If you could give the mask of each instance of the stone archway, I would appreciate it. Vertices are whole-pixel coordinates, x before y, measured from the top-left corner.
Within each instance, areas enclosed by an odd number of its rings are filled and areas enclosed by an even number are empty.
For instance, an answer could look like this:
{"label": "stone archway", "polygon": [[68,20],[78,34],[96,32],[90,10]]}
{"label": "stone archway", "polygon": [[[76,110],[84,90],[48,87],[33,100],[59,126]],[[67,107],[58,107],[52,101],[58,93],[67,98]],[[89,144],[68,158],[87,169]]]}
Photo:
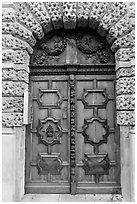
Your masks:
{"label": "stone archway", "polygon": [[[124,180],[124,172],[126,175],[126,167],[129,163],[129,159],[125,160],[125,156],[124,151],[125,145],[129,145],[129,141],[125,140],[125,133],[128,138],[129,131],[134,124],[134,51],[135,41],[134,43],[135,36],[134,25],[135,27],[134,18],[135,18],[134,3],[118,2],[114,3],[91,3],[57,2],[53,3],[31,2],[26,3],[9,3],[11,4],[4,3],[2,16],[3,22],[2,32],[3,32],[2,40],[3,51],[2,55],[3,65],[3,120],[2,118],[3,126],[3,134],[8,135],[15,135],[15,138],[19,133],[23,137],[18,139],[20,147],[18,147],[20,154],[24,154],[23,142],[21,145],[21,138],[23,141],[24,129],[23,124],[27,123],[26,117],[26,107],[24,101],[24,91],[28,88],[29,78],[29,68],[28,68],[30,56],[33,52],[33,48],[37,41],[43,38],[45,34],[54,29],[58,29],[64,27],[64,29],[73,29],[76,27],[84,27],[88,26],[98,32],[103,37],[105,37],[111,46],[111,50],[115,52],[116,68],[116,73],[117,83],[116,81],[117,122],[120,126],[121,130],[122,146],[121,150],[122,152],[122,160],[121,158],[123,173],[122,181],[123,189],[123,195],[126,197],[127,188],[123,187],[127,185]],[[14,193],[16,194],[14,199],[19,199],[23,193],[23,189],[22,192]],[[23,172],[23,160],[20,163]],[[18,171],[18,165],[16,165],[16,171]],[[22,186],[23,184],[23,175],[22,178]],[[17,160],[19,163],[19,157]]]}

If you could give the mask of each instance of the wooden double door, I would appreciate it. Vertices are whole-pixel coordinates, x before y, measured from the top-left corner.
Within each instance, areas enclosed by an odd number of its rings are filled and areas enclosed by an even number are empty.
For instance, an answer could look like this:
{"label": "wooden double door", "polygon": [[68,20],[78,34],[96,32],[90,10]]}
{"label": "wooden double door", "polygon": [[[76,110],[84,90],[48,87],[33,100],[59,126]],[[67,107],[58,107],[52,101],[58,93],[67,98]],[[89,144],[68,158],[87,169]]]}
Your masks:
{"label": "wooden double door", "polygon": [[115,92],[114,88],[115,80],[115,75],[66,75],[50,76],[31,76],[31,82],[30,86],[31,96],[31,101],[30,105],[31,111],[30,115],[32,123],[27,127],[26,144],[26,185],[25,187],[26,193],[68,193],[72,194],[95,193],[120,193],[120,175],[119,152],[119,134],[115,124]]}

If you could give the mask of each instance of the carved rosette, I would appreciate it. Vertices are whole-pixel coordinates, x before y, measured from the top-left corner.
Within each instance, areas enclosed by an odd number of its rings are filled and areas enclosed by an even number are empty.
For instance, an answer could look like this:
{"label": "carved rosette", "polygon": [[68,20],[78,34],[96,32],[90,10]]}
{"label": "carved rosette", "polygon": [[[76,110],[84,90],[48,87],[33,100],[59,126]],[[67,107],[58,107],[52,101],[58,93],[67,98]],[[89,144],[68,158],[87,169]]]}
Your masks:
{"label": "carved rosette", "polygon": [[71,182],[74,183],[75,183],[76,179],[76,175],[74,174],[76,174],[75,169],[76,164],[75,145],[75,133],[76,129],[75,118],[75,80],[74,75],[70,75],[70,128],[71,126],[70,133],[70,148],[71,146],[70,153],[70,157],[71,165],[70,163],[71,169]]}

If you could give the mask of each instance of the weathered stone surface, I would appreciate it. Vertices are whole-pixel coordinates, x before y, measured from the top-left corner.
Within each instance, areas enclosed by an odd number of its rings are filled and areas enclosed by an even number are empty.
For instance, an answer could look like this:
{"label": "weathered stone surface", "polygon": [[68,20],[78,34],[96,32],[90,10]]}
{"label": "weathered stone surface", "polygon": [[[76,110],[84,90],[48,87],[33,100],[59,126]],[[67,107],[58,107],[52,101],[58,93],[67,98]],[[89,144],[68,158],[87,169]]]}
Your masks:
{"label": "weathered stone surface", "polygon": [[50,17],[48,13],[44,4],[44,2],[27,2],[26,5],[28,5],[30,10],[31,10],[31,11],[36,17],[39,21],[43,28],[46,33],[50,31],[51,30],[52,30],[51,18]]}
{"label": "weathered stone surface", "polygon": [[13,8],[3,8],[2,11],[2,19],[3,23],[5,21],[14,21],[15,19],[15,13]]}
{"label": "weathered stone surface", "polygon": [[6,112],[23,112],[23,97],[3,97],[2,102],[2,109],[3,113]]}
{"label": "weathered stone surface", "polygon": [[2,55],[2,62],[13,61],[14,59],[14,53],[16,53],[12,50],[3,50]]}
{"label": "weathered stone surface", "polygon": [[32,14],[29,12],[28,11],[25,5],[25,3],[21,2],[19,3],[13,3],[15,4],[15,8],[16,16],[17,20],[27,27],[27,28],[32,30],[34,33],[36,37],[36,38],[40,39],[44,36],[44,32],[41,26],[38,21],[36,21]]}
{"label": "weathered stone surface", "polygon": [[115,25],[110,28],[109,33],[106,38],[109,43],[112,44],[113,41],[119,37],[124,35],[128,33],[134,29],[135,29],[135,18],[129,16],[129,14],[126,15],[115,24]]}
{"label": "weathered stone surface", "polygon": [[12,61],[17,64],[24,64],[26,60],[26,51],[22,50],[15,50],[17,51],[11,50],[3,50],[2,55],[2,60],[3,62]]}
{"label": "weathered stone surface", "polygon": [[30,31],[25,27],[23,26],[19,23],[15,22],[14,24],[14,28],[12,34],[14,35],[12,36],[18,37],[24,40],[29,44],[32,46],[34,46],[36,42],[36,40],[33,35],[31,31]]}
{"label": "weathered stone surface", "polygon": [[135,58],[135,47],[129,48],[131,47],[127,48],[119,49],[115,54],[115,59],[119,61],[129,61],[134,58]]}
{"label": "weathered stone surface", "polygon": [[62,4],[63,10],[63,20],[64,28],[67,29],[74,29],[76,26],[76,15],[77,3],[75,2],[63,2],[63,6]]}
{"label": "weathered stone surface", "polygon": [[23,114],[21,113],[3,113],[2,118],[2,126],[5,127],[5,126],[8,127],[22,126],[23,124]]}
{"label": "weathered stone surface", "polygon": [[114,53],[115,52],[119,49],[124,48],[128,48],[136,46],[135,45],[135,30],[131,31],[129,34],[122,36],[124,37],[119,38],[116,40],[114,42],[111,47],[111,49]]}
{"label": "weathered stone surface", "polygon": [[119,79],[121,77],[127,77],[131,76],[129,77],[135,76],[135,67],[133,66],[130,67],[117,69],[119,70],[116,71],[116,78]]}
{"label": "weathered stone surface", "polygon": [[133,94],[135,91],[135,78],[133,77],[122,77],[124,78],[119,78],[116,82],[116,93],[117,95],[126,94]]}
{"label": "weathered stone surface", "polygon": [[11,34],[13,32],[13,28],[14,24],[13,22],[2,22],[2,34]]}
{"label": "weathered stone surface", "polygon": [[23,70],[15,70],[10,68],[8,69],[3,69],[2,72],[2,77],[3,81],[6,80],[23,81],[24,81],[28,83],[29,79],[29,73],[27,71]]}
{"label": "weathered stone surface", "polygon": [[29,87],[28,86],[25,82],[19,82],[7,81],[3,81],[2,84],[2,92],[3,96],[23,96],[24,92],[25,89]]}
{"label": "weathered stone surface", "polygon": [[59,28],[63,27],[62,20],[61,8],[60,10],[61,6],[61,3],[59,2],[46,2],[45,4],[47,8],[51,18],[53,25],[55,29],[59,29]]}
{"label": "weathered stone surface", "polygon": [[2,48],[6,48],[15,50],[19,49],[20,51],[20,49],[23,50],[27,50],[29,54],[32,54],[33,50],[31,46],[27,43],[26,42],[21,40],[18,38],[14,37],[11,35],[3,35],[2,38]]}
{"label": "weathered stone surface", "polygon": [[116,101],[116,109],[119,110],[128,110],[126,111],[130,110],[134,110],[135,108],[135,96],[133,95],[119,95],[121,96],[117,96]]}
{"label": "weathered stone surface", "polygon": [[112,4],[111,2],[107,10],[107,11],[99,23],[98,33],[102,36],[105,36],[110,27],[120,19],[123,15],[127,13],[127,3],[125,2],[113,2]]}
{"label": "weathered stone surface", "polygon": [[108,4],[109,6],[109,2],[94,2],[92,6],[91,11],[89,17],[89,27],[92,29],[97,29],[99,23],[102,17],[106,11],[107,9]]}
{"label": "weathered stone surface", "polygon": [[86,27],[88,23],[88,20],[91,9],[92,3],[90,2],[78,2],[77,13],[77,19],[78,19],[77,21],[78,27]]}
{"label": "weathered stone surface", "polygon": [[122,125],[135,125],[135,115],[134,111],[117,111],[117,124]]}

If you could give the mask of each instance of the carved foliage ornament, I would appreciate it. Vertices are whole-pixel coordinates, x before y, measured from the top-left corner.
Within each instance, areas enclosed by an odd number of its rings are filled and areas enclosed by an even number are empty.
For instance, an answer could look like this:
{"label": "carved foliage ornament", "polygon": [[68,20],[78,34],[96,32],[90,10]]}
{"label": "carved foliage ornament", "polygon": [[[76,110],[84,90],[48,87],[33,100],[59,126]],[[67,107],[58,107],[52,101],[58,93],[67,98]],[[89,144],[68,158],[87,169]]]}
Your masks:
{"label": "carved foliage ornament", "polygon": [[[34,53],[31,64],[35,66],[42,65],[46,65],[52,63],[57,64],[57,59],[61,59],[61,54],[65,52],[65,55],[63,55],[63,58],[70,55],[70,49],[75,53],[81,53],[81,58],[85,58],[85,62],[82,63],[87,63],[86,60],[90,58],[94,58],[94,65],[95,63],[104,64],[111,63],[112,60],[110,55],[111,55],[106,46],[100,39],[98,39],[92,31],[86,31],[87,34],[84,34],[84,32],[80,30],[76,31],[71,31],[66,32],[66,31],[59,32],[55,35],[53,36],[49,39],[43,39],[41,44],[37,46],[34,52]],[[93,62],[93,60],[90,60],[91,65]],[[55,58],[56,62],[52,62]]]}

